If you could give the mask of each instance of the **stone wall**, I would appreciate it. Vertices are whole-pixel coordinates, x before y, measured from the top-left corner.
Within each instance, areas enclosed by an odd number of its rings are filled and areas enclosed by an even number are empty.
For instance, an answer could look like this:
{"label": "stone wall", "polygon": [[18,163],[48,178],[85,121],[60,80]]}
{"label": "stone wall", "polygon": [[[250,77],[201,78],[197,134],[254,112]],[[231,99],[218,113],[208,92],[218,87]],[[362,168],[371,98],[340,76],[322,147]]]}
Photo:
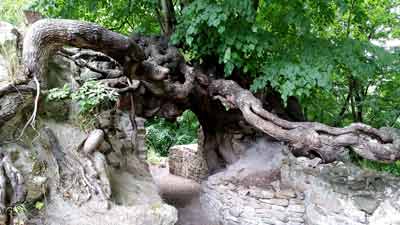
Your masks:
{"label": "stone wall", "polygon": [[[278,144],[263,143],[257,150],[257,161],[255,155],[246,156],[220,173],[214,174],[202,183],[201,205],[211,219],[217,224],[226,225],[281,225],[285,224],[290,225],[394,225],[400,224],[400,179],[384,174],[359,169],[349,162],[338,162],[331,164],[319,164],[319,159],[294,158],[285,147]],[[260,166],[262,161],[264,166]]]}
{"label": "stone wall", "polygon": [[169,169],[170,173],[179,176],[190,179],[196,181],[200,183],[202,179],[203,179],[208,175],[208,171],[207,164],[203,156],[202,157],[202,152],[198,150],[198,144],[191,144],[189,145],[180,145],[171,147],[169,151],[168,161],[169,165]]}
{"label": "stone wall", "polygon": [[299,195],[292,189],[287,189],[276,191],[269,189],[264,189],[252,186],[246,187],[234,184],[223,180],[223,173],[211,176],[203,185],[201,200],[205,210],[213,222],[217,224],[229,224],[258,225],[262,224],[287,225],[298,225],[305,224],[304,216],[305,208],[303,195]]}

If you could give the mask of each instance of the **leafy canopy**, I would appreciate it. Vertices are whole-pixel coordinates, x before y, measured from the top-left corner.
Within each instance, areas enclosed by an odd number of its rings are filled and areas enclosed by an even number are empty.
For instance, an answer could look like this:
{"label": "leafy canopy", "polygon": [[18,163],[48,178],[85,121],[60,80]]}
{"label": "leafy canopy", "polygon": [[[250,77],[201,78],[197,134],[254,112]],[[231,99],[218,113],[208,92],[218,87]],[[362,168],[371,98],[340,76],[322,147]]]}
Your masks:
{"label": "leafy canopy", "polygon": [[[389,84],[398,82],[400,70],[400,58],[399,51],[395,49],[390,50],[374,45],[371,41],[375,39],[388,39],[400,37],[400,4],[394,0],[379,1],[367,0],[283,0],[267,0],[253,1],[233,0],[229,1],[207,0],[194,1],[183,9],[173,39],[175,43],[183,45],[195,60],[207,60],[207,58],[216,58],[223,66],[225,75],[239,74],[252,81],[251,87],[252,91],[263,91],[265,87],[272,87],[280,92],[284,101],[289,96],[298,96],[306,108],[309,118],[331,124],[342,120],[346,123],[363,119],[372,124],[378,126],[399,124],[394,120],[387,121],[388,116],[395,119],[399,109],[398,90]],[[355,118],[348,109],[344,115],[338,118],[340,108],[344,104],[350,88],[352,105],[364,115]],[[386,101],[388,106],[384,107]]]}
{"label": "leafy canopy", "polygon": [[39,11],[45,16],[55,18],[78,19],[96,23],[113,30],[126,34],[128,34],[134,31],[144,33],[159,33],[160,30],[155,11],[151,9],[155,7],[156,2],[152,0],[142,0],[138,1],[132,0],[80,0],[35,0],[33,6],[31,7]]}

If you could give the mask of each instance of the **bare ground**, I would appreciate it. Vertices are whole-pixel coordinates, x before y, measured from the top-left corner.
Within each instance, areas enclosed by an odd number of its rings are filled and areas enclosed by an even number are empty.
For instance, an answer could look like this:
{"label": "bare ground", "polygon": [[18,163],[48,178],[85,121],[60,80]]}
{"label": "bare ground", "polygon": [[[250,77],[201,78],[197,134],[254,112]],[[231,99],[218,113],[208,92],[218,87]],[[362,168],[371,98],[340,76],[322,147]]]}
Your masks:
{"label": "bare ground", "polygon": [[175,225],[214,225],[209,222],[201,209],[199,200],[200,192],[200,184],[194,181],[181,177],[170,174],[168,167],[163,168],[159,166],[151,165],[150,169],[154,179],[159,189],[160,194],[165,201],[178,209],[178,223]]}

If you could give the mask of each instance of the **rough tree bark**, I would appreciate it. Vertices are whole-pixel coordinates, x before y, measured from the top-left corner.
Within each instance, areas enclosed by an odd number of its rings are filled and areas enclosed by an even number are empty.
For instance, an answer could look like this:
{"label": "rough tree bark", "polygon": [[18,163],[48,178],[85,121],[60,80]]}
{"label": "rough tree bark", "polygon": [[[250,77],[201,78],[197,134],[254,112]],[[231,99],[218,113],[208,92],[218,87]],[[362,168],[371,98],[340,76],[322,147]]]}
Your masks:
{"label": "rough tree bark", "polygon": [[[32,25],[25,37],[23,53],[24,74],[28,80],[34,75],[40,78],[43,83],[47,79],[43,76],[48,58],[56,51],[66,45],[97,50],[113,58],[122,65],[125,77],[129,82],[114,82],[113,87],[117,89],[125,89],[121,94],[121,99],[133,97],[133,102],[136,115],[147,117],[157,115],[172,119],[176,118],[186,109],[190,109],[195,112],[201,123],[204,133],[203,146],[206,152],[211,170],[215,170],[227,163],[231,163],[236,160],[235,143],[227,140],[231,138],[246,139],[246,134],[262,133],[276,140],[287,143],[295,154],[310,157],[318,156],[325,162],[335,161],[343,148],[350,147],[358,154],[367,159],[383,162],[391,162],[400,159],[400,138],[393,130],[386,128],[376,129],[364,124],[358,123],[342,128],[330,127],[324,124],[309,122],[291,122],[281,118],[263,108],[263,103],[249,91],[241,87],[234,81],[214,78],[202,72],[202,68],[195,68],[186,63],[175,47],[168,44],[165,38],[136,36],[130,38],[107,30],[91,23],[67,20],[41,20]],[[136,86],[127,89],[132,81]]]}
{"label": "rough tree bark", "polygon": [[[0,224],[6,224],[9,219],[7,213],[8,207],[12,207],[11,208],[24,201],[26,193],[24,183],[24,179],[20,172],[15,168],[11,160],[9,155],[7,154],[0,153]],[[7,199],[7,184],[8,182],[11,186],[12,195],[11,199]]]}

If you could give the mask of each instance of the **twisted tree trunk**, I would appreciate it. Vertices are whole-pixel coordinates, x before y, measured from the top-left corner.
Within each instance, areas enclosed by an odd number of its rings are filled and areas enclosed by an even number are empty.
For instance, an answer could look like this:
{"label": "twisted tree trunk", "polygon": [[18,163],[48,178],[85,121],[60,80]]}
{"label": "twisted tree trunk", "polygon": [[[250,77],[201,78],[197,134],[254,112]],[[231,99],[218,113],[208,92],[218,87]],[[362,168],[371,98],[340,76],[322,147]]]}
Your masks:
{"label": "twisted tree trunk", "polygon": [[[135,81],[135,87],[130,86],[127,82],[114,83],[113,87],[125,90],[121,92],[121,100],[133,94],[133,99],[136,115],[150,117],[157,115],[172,119],[177,118],[186,108],[194,111],[200,120],[204,133],[203,146],[208,156],[208,163],[212,170],[216,170],[225,164],[234,162],[239,154],[237,145],[246,145],[246,140],[252,134],[262,134],[267,135],[278,141],[287,143],[295,154],[311,157],[319,156],[325,162],[335,161],[343,148],[350,147],[361,156],[367,159],[383,162],[391,162],[400,159],[400,138],[394,131],[386,128],[376,129],[364,124],[358,123],[342,128],[330,127],[323,124],[310,122],[292,122],[282,119],[263,108],[263,103],[249,91],[241,87],[233,80],[216,79],[189,65],[174,46],[170,46],[163,37],[147,37],[137,36],[129,38],[107,30],[91,23],[67,20],[41,20],[32,25],[27,34],[24,41],[23,57],[24,73],[28,79],[34,75],[41,78],[45,83],[44,71],[49,57],[65,45],[97,50],[113,58],[122,65],[124,76],[130,81]],[[234,139],[239,141],[230,141]]]}

